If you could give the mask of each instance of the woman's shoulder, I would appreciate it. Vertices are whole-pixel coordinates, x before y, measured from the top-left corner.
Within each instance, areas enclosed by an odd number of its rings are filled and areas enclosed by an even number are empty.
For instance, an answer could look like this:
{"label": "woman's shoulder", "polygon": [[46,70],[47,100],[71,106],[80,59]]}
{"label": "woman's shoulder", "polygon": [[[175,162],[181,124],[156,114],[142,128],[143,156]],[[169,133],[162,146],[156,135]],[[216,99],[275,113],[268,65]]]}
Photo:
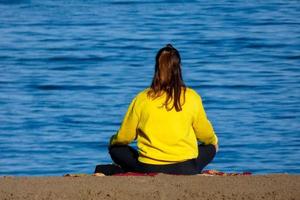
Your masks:
{"label": "woman's shoulder", "polygon": [[[200,94],[195,90],[189,87],[186,87],[185,94],[188,98],[193,98],[193,99],[197,98],[195,99],[201,98]],[[151,89],[152,88],[146,88],[138,92],[135,98],[138,100],[144,100],[149,98],[148,93]]]}
{"label": "woman's shoulder", "polygon": [[138,99],[143,99],[147,98],[149,90],[151,89],[149,88],[147,88],[138,92],[135,98]]}
{"label": "woman's shoulder", "polygon": [[186,87],[186,95],[193,98],[199,98],[200,97],[201,98],[199,93],[195,90],[189,87]]}

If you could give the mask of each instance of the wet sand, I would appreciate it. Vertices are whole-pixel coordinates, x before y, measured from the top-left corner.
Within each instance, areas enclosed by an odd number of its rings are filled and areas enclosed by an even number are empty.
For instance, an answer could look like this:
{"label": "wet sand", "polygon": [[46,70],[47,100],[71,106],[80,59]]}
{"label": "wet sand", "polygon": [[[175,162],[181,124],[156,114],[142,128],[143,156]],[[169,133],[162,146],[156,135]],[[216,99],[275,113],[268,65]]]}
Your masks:
{"label": "wet sand", "polygon": [[285,174],[271,175],[239,176],[228,177],[214,176],[174,176],[161,174],[154,177],[114,177],[110,176],[100,177],[87,176],[83,177],[0,177],[0,200],[10,200],[14,199],[23,200],[55,200],[80,199],[84,200],[109,199],[127,200],[156,199],[164,200],[173,199],[177,200],[182,199],[196,200],[200,199],[215,200],[235,200],[251,199],[276,200],[280,199],[285,200],[300,200],[300,175],[283,175]]}

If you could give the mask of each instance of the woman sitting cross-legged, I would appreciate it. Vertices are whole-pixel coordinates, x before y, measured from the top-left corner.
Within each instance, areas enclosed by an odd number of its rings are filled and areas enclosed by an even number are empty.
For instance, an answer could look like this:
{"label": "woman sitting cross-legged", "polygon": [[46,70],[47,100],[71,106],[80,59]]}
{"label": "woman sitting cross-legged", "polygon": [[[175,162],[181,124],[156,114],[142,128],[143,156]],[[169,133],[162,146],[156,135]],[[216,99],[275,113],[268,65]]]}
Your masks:
{"label": "woman sitting cross-legged", "polygon": [[[190,88],[186,87],[182,79],[181,66],[181,59],[178,51],[172,45],[168,45],[159,50],[156,56],[156,61],[154,77],[150,88],[141,91],[132,101],[125,116],[122,124],[118,132],[111,139],[109,147],[109,152],[114,163],[121,167],[124,172],[134,172],[151,173],[155,172],[173,174],[185,174],[185,175],[201,173],[202,169],[212,161],[218,149],[218,139],[209,120],[207,119],[205,111],[203,107],[201,98],[197,92]],[[137,150],[128,145],[135,140],[137,141]]]}

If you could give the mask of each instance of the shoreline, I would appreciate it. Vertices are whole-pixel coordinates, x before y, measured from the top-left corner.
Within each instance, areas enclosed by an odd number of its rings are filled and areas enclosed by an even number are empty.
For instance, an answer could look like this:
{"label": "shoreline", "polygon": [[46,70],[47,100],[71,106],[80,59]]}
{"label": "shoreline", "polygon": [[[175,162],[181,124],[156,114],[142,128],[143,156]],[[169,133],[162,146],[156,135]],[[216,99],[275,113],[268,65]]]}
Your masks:
{"label": "shoreline", "polygon": [[229,199],[233,200],[238,199],[262,199],[266,200],[271,199],[297,200],[300,196],[300,175],[277,174],[242,176],[192,176],[179,176],[159,174],[153,177],[141,176],[129,176],[125,177],[115,176],[105,176],[97,177],[93,176],[73,177],[0,177],[0,199],[6,200],[21,199],[27,200],[36,199],[58,200],[59,199],[65,200],[70,199],[120,199],[127,200],[150,199],[205,199],[218,200]]}

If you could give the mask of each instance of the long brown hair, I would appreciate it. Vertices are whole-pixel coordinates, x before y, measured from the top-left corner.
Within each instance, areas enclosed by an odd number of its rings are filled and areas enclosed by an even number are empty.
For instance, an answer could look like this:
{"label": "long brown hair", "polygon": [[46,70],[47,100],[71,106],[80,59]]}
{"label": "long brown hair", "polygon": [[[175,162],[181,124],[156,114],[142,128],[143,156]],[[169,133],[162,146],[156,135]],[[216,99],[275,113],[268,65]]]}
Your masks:
{"label": "long brown hair", "polygon": [[[185,96],[186,87],[184,83],[182,78],[181,67],[181,60],[179,52],[171,44],[167,44],[167,45],[159,50],[156,56],[155,73],[152,81],[151,88],[148,92],[148,96],[154,99],[161,96],[165,92],[167,96],[165,101],[163,105],[168,111],[172,110],[174,107],[177,112],[181,111],[185,100],[185,98],[181,104],[180,99],[183,88],[183,95]],[[171,108],[168,105],[173,99],[173,104]]]}

